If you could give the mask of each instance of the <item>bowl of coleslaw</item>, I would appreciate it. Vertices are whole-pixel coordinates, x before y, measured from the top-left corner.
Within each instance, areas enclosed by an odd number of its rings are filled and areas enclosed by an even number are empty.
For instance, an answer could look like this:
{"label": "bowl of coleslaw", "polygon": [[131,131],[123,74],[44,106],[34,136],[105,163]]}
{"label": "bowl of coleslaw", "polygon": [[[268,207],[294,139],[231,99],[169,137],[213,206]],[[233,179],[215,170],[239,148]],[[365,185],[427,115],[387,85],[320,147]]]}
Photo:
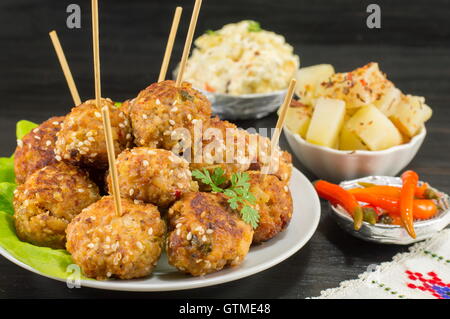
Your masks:
{"label": "bowl of coleslaw", "polygon": [[[196,39],[194,43],[195,47],[187,63],[183,79],[192,83],[194,87],[203,92],[211,100],[214,113],[225,119],[241,119],[260,118],[277,110],[283,100],[290,81],[295,75],[299,67],[299,57],[293,53],[293,47],[286,42],[284,37],[273,32],[262,29],[256,21],[247,20],[236,23],[228,24],[215,31],[210,30]],[[176,68],[174,75],[178,74]]]}

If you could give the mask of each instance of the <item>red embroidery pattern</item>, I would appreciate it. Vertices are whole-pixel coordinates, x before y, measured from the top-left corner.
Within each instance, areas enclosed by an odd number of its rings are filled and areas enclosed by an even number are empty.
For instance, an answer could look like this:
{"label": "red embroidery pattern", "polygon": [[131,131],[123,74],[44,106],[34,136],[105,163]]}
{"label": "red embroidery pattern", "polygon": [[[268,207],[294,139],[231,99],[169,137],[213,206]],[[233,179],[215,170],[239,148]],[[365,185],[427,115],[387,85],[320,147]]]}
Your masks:
{"label": "red embroidery pattern", "polygon": [[417,289],[425,292],[426,291],[432,294],[435,298],[440,299],[450,299],[450,283],[444,283],[435,272],[428,272],[426,278],[421,272],[413,272],[407,269],[405,272],[409,280],[410,280],[414,283],[407,283],[407,286],[411,289]]}

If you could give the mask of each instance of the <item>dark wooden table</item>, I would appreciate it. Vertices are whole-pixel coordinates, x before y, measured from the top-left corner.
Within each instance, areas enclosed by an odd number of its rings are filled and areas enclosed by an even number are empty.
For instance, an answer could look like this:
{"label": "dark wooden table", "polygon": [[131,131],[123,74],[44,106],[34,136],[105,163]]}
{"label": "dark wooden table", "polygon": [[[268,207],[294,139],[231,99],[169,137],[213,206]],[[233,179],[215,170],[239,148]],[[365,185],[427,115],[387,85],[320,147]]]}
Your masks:
{"label": "dark wooden table", "polygon": [[[231,1],[205,0],[197,29],[199,34],[207,29],[215,29],[226,23],[250,18],[261,22],[263,27],[285,35],[300,56],[303,64],[331,63],[340,71],[347,71],[371,61],[378,61],[381,67],[401,90],[407,93],[425,96],[435,113],[427,125],[428,133],[423,146],[409,167],[419,172],[422,178],[441,190],[450,192],[450,129],[448,124],[450,119],[450,27],[447,21],[450,11],[449,1],[398,1],[394,4],[379,0],[382,10],[382,29],[370,31],[365,25],[367,1],[305,1],[235,0]],[[0,156],[9,156],[15,149],[15,123],[22,118],[40,122],[53,115],[67,114],[72,105],[70,96],[47,34],[53,28],[57,30],[83,100],[93,96],[93,89],[89,0],[78,1],[82,8],[82,29],[70,30],[65,27],[66,7],[71,1],[3,0],[0,6],[0,73],[1,117]],[[244,279],[218,286],[187,291],[155,293],[137,293],[102,291],[88,288],[68,289],[65,284],[41,277],[25,270],[0,257],[0,298],[92,298],[96,297],[151,298],[301,298],[318,295],[322,289],[335,287],[343,280],[354,279],[370,265],[390,260],[397,253],[406,251],[408,247],[376,245],[358,240],[341,231],[330,218],[327,206],[322,203],[322,215],[320,225],[311,240],[296,254],[284,262],[268,270]],[[133,96],[157,77],[173,8],[178,4],[184,4],[186,9],[179,38],[174,50],[174,61],[179,59],[191,9],[191,1],[110,1],[101,1],[100,15],[103,94],[118,101]],[[238,122],[241,127],[274,127],[276,117],[272,115],[257,121]],[[295,165],[312,180],[316,178],[295,161]],[[290,149],[282,137],[281,147]]]}

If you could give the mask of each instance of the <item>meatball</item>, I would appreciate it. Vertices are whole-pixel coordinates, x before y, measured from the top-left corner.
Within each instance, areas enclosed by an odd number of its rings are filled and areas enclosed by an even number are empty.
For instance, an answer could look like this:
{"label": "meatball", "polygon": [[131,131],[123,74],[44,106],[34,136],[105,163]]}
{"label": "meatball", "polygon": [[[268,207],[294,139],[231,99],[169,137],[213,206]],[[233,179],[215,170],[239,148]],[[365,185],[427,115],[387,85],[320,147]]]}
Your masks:
{"label": "meatball", "polygon": [[[249,169],[251,170],[260,171],[269,166],[271,159],[271,141],[269,138],[254,134],[250,134],[246,137],[252,140],[248,142],[250,149],[249,151],[252,157],[252,162]],[[273,171],[269,171],[269,173],[276,176],[281,180],[287,183],[290,180],[292,172],[292,157],[290,153],[280,150],[278,146],[275,153],[275,157],[272,159]]]}
{"label": "meatball", "polygon": [[211,105],[206,97],[192,87],[189,83],[183,82],[180,88],[175,87],[174,81],[162,81],[164,82],[154,83],[140,93],[130,104],[130,114],[135,142],[139,146],[145,146],[155,148],[163,148],[171,151],[176,142],[171,137],[172,131],[178,128],[186,127],[192,120],[199,119],[208,119],[211,115]]}
{"label": "meatball", "polygon": [[250,225],[241,220],[238,212],[231,209],[225,196],[221,194],[205,193],[187,193],[169,209],[168,215],[170,232],[167,241],[167,253],[169,263],[182,271],[195,276],[199,276],[218,271],[227,266],[235,266],[241,264],[248,252],[253,238],[253,230]]}
{"label": "meatball", "polygon": [[259,224],[255,231],[253,238],[253,243],[258,243],[269,240],[285,229],[288,225],[292,217],[293,209],[292,197],[287,184],[280,180],[274,175],[261,174],[260,172],[253,171],[249,171],[250,181],[250,192],[256,197],[256,207],[260,216]]}
{"label": "meatball", "polygon": [[75,167],[65,163],[61,162],[40,169],[31,175],[24,184],[18,186],[14,194],[14,207],[15,211],[14,218],[17,235],[22,240],[40,246],[45,246],[53,248],[64,248],[66,239],[65,230],[70,221],[85,208],[100,198],[97,186],[90,181],[86,173]]}
{"label": "meatball", "polygon": [[[95,100],[89,100],[78,106],[74,107],[66,117],[61,129],[58,133],[55,153],[58,157],[77,165],[99,169],[106,169],[108,165],[107,149],[101,112],[101,109],[96,106]],[[116,107],[110,99],[102,99],[102,107],[106,105],[109,109],[115,152],[117,154],[129,146],[132,139],[130,124],[126,114]]]}
{"label": "meatball", "polygon": [[164,241],[165,225],[156,206],[149,204],[135,203],[129,199],[122,198],[122,216],[115,215],[114,200],[112,196],[105,196],[99,201],[84,209],[81,214],[74,218],[67,228],[67,242],[66,246],[76,264],[80,266],[84,274],[89,277],[99,279],[113,278],[129,279],[147,276],[152,272],[161,254]]}
{"label": "meatball", "polygon": [[24,183],[29,176],[38,169],[57,162],[54,151],[57,132],[60,130],[64,117],[52,117],[30,132],[23,137],[22,140],[18,140],[18,145],[14,154],[14,169],[16,177],[16,182],[20,184]]}
{"label": "meatball", "polygon": [[[201,170],[206,169],[211,173],[217,168],[222,168],[228,181],[233,173],[245,171],[250,167],[250,158],[246,156],[246,148],[245,131],[239,129],[233,124],[215,117],[201,122],[196,121],[188,126],[188,140],[183,134],[183,132],[175,137],[179,142],[178,144],[180,148],[175,150],[189,160],[191,170]],[[207,186],[200,183],[201,190],[210,190]]]}
{"label": "meatball", "polygon": [[[154,204],[161,207],[167,207],[171,204],[185,192],[198,190],[198,185],[192,179],[188,164],[184,159],[177,156],[170,151],[159,149],[153,149],[145,147],[138,147],[122,152],[118,157],[116,163],[117,167],[120,192],[122,197],[126,197]],[[108,179],[110,191],[112,189],[111,180],[110,175]]]}

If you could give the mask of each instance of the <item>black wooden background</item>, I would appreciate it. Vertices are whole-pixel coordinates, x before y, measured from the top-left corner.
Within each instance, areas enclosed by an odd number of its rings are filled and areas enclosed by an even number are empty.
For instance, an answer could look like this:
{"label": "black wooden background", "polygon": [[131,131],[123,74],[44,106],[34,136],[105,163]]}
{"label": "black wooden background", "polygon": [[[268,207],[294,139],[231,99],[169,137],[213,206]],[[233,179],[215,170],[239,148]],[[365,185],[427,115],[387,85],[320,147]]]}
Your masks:
{"label": "black wooden background", "polygon": [[[435,115],[427,124],[428,133],[424,145],[409,167],[416,170],[437,188],[450,192],[450,127],[450,0],[419,1],[297,0],[204,0],[197,28],[196,36],[208,29],[216,29],[227,23],[248,19],[259,21],[262,27],[284,35],[300,57],[302,66],[331,62],[338,71],[346,71],[375,60],[400,89],[407,93],[425,96]],[[63,115],[71,109],[72,101],[48,35],[49,30],[57,30],[71,68],[82,99],[92,98],[94,91],[93,85],[90,16],[90,2],[86,0],[1,0],[0,5],[0,156],[11,155],[15,146],[15,123],[22,118],[40,122],[53,115]],[[85,288],[69,290],[65,285],[28,272],[0,257],[0,298],[118,297],[179,298],[211,297],[224,298],[301,298],[318,295],[321,290],[337,286],[341,281],[355,278],[370,265],[390,260],[395,253],[407,251],[407,247],[377,245],[360,241],[341,231],[329,218],[327,206],[323,204],[321,223],[311,241],[296,254],[284,262],[262,273],[234,282],[213,287],[188,291],[157,293],[131,293],[103,291]],[[181,5],[185,8],[171,66],[179,60],[193,4],[192,0],[129,1],[109,0],[100,2],[100,28],[103,95],[118,101],[135,96],[137,92],[157,78],[175,5]],[[71,3],[78,3],[82,9],[82,29],[66,29],[66,6]],[[367,29],[366,24],[366,8],[369,3],[380,4],[382,12],[382,29]],[[240,122],[243,127],[274,127],[276,117],[272,115],[261,120]],[[295,162],[296,166],[312,179],[312,175]],[[281,147],[289,149],[283,138]]]}

